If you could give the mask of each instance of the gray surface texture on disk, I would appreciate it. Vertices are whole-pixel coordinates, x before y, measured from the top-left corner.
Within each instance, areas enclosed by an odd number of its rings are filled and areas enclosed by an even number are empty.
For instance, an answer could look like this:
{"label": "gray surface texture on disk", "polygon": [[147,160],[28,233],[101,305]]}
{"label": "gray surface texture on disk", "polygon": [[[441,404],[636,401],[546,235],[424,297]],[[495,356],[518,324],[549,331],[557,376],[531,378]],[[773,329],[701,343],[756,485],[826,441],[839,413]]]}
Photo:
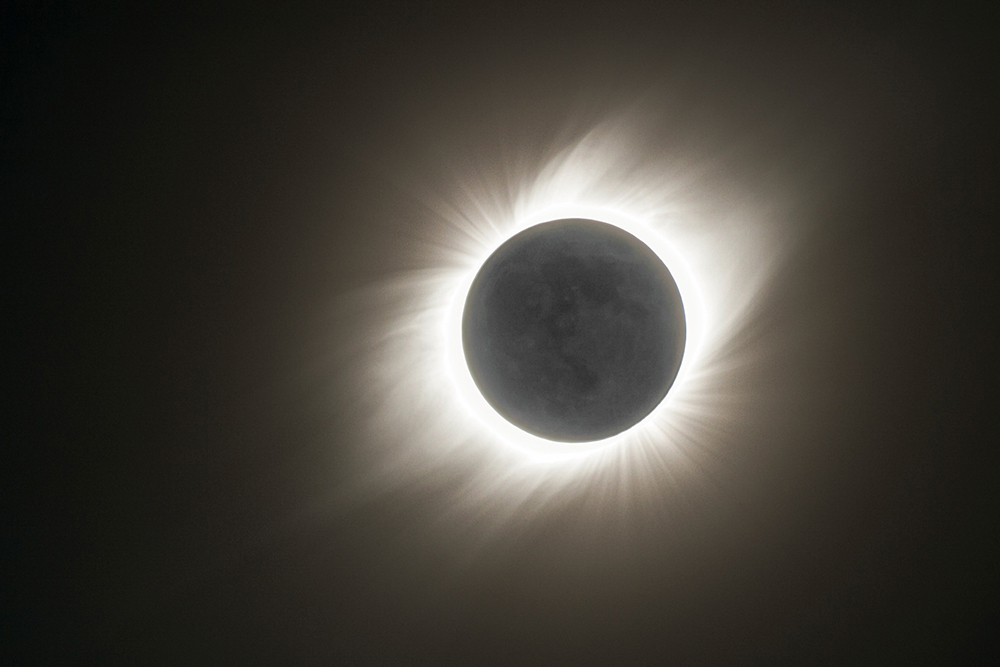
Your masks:
{"label": "gray surface texture on disk", "polygon": [[470,288],[463,313],[462,334],[465,357],[473,379],[487,401],[503,417],[526,432],[554,441],[577,442],[600,440],[623,432],[643,419],[663,400],[677,375],[685,346],[686,324],[680,293],[667,267],[650,248],[626,231],[607,223],[583,219],[562,219],[531,226],[507,240],[483,263]]}

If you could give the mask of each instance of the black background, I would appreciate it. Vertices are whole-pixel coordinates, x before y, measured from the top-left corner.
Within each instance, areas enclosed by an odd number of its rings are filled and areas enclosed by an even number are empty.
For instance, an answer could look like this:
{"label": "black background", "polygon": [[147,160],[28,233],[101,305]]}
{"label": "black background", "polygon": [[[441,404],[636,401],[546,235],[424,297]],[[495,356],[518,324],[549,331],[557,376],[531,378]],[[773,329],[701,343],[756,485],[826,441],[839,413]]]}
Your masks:
{"label": "black background", "polygon": [[[415,3],[266,7],[243,2],[190,11],[147,3],[135,9],[6,2],[0,12],[2,164],[4,433],[2,651],[9,664],[654,664],[867,664],[984,662],[995,650],[996,408],[996,31],[985,6],[785,3],[749,9],[709,2],[686,5]],[[640,516],[642,538],[620,552],[602,543],[588,559],[573,561],[579,531],[601,537],[615,519],[579,520],[571,502],[511,537],[502,558],[487,552],[458,565],[435,523],[446,494],[431,487],[396,489],[359,506],[303,520],[304,508],[352,470],[356,418],[322,406],[321,382],[302,379],[321,329],[315,317],[335,296],[413,263],[408,227],[384,213],[407,206],[380,173],[434,145],[442,156],[486,127],[558,126],[561,100],[594,101],[594,112],[661,80],[682,80],[688,116],[712,118],[692,143],[727,147],[749,130],[769,132],[730,171],[762,192],[788,182],[759,166],[794,153],[803,165],[821,148],[836,168],[808,242],[799,245],[775,288],[769,326],[793,329],[800,313],[810,334],[779,363],[772,383],[794,378],[817,419],[769,418],[753,437],[775,443],[730,464],[715,505],[694,507],[682,549]],[[343,453],[343,466],[325,469],[329,450]]]}

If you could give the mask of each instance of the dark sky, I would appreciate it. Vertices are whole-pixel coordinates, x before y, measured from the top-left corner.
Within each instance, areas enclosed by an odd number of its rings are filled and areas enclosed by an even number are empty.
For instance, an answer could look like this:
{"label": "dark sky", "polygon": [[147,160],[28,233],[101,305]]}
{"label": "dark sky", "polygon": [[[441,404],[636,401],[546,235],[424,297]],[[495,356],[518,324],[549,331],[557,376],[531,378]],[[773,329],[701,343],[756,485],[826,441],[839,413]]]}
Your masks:
{"label": "dark sky", "polygon": [[[593,5],[381,2],[264,7],[244,2],[191,11],[145,3],[131,11],[95,3],[5,3],[0,11],[0,210],[2,220],[4,424],[1,649],[5,664],[767,664],[981,664],[996,651],[997,517],[997,227],[996,28],[983,5],[777,3],[751,9],[712,2]],[[617,509],[584,483],[566,500],[533,508],[477,550],[448,521],[461,471],[382,491],[350,505],[322,504],[332,488],[353,481],[367,455],[351,383],[315,360],[354,336],[352,316],[337,311],[338,297],[401,270],[419,268],[414,197],[398,184],[397,174],[419,174],[434,185],[473,151],[488,170],[496,148],[576,132],[635,99],[667,109],[677,151],[714,156],[714,178],[767,198],[796,200],[803,228],[743,345],[767,344],[778,353],[749,376],[769,406],[730,425],[738,450],[719,451],[709,490]]]}

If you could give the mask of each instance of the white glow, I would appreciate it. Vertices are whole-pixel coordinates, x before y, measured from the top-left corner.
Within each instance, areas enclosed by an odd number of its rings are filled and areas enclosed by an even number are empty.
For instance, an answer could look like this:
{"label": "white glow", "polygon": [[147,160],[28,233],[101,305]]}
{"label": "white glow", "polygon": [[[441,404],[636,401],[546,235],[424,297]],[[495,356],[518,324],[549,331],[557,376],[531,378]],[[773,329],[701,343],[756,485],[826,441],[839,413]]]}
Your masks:
{"label": "white glow", "polygon": [[[698,355],[707,326],[702,298],[697,282],[680,255],[666,239],[641,221],[614,210],[570,203],[564,203],[539,210],[516,222],[505,235],[497,234],[474,270],[464,276],[457,288],[453,290],[443,338],[448,358],[448,370],[455,385],[456,395],[494,436],[534,458],[552,460],[577,457],[607,446],[613,446],[633,438],[658,419],[661,412],[669,409],[671,395],[681,392],[687,372]],[[580,218],[593,219],[612,224],[627,231],[650,247],[671,270],[685,306],[687,337],[684,356],[675,382],[667,396],[649,415],[627,431],[607,439],[581,443],[555,442],[532,435],[514,426],[494,410],[485,399],[472,379],[464,355],[461,337],[461,324],[465,299],[479,266],[510,236],[536,224],[563,218]]]}
{"label": "white glow", "polygon": [[[765,286],[782,259],[787,242],[774,222],[775,210],[706,178],[707,165],[670,155],[650,154],[643,136],[627,120],[602,123],[572,145],[550,155],[541,168],[520,167],[517,160],[492,170],[459,170],[449,191],[435,196],[419,186],[412,187],[415,204],[427,210],[427,220],[414,234],[426,242],[414,245],[413,258],[420,267],[351,295],[341,307],[355,310],[355,346],[341,351],[360,402],[355,411],[362,424],[370,476],[356,481],[360,492],[461,472],[460,507],[503,498],[511,502],[508,510],[582,480],[628,479],[632,484],[656,477],[658,486],[704,464],[706,446],[728,427],[736,403],[754,389],[741,384],[733,370],[769,351],[735,343],[758,305]],[[676,280],[686,310],[687,340],[680,372],[666,398],[645,420],[618,436],[594,443],[556,443],[527,434],[504,420],[487,404],[470,377],[461,346],[461,314],[468,288],[482,263],[501,243],[526,226],[572,216],[613,223],[638,237],[660,256]]]}

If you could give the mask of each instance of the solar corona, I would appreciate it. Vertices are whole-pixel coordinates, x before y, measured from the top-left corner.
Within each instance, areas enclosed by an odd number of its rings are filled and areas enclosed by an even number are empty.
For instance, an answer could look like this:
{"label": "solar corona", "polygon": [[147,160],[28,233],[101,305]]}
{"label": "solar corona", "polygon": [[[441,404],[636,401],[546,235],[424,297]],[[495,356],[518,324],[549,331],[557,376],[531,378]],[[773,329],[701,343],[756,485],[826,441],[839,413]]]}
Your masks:
{"label": "solar corona", "polygon": [[359,477],[347,493],[366,494],[401,484],[430,483],[460,471],[467,476],[454,507],[476,512],[503,497],[512,509],[588,480],[623,480],[624,488],[637,488],[664,474],[674,481],[698,472],[746,398],[747,387],[733,371],[756,363],[764,348],[732,345],[755,312],[789,241],[768,209],[702,178],[704,164],[647,150],[643,132],[627,117],[607,119],[530,167],[513,166],[506,176],[478,167],[462,168],[437,191],[415,180],[410,190],[421,207],[414,229],[423,241],[410,251],[413,267],[344,297],[339,312],[351,312],[355,345],[342,347],[344,368],[351,369],[368,444],[369,473]]}

